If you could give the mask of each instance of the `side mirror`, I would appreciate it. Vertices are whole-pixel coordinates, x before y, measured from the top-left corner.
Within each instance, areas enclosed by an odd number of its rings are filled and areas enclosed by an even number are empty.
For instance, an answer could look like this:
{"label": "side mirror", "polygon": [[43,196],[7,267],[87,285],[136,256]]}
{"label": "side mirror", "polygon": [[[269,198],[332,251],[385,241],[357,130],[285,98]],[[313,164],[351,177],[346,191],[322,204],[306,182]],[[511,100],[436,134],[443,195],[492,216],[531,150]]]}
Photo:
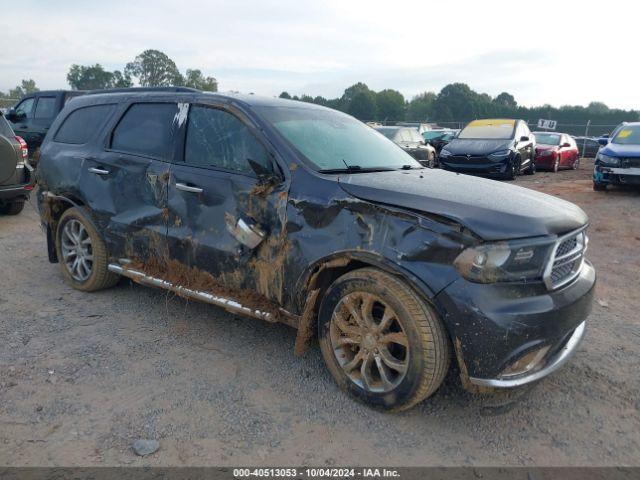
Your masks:
{"label": "side mirror", "polygon": [[253,160],[249,158],[247,160],[252,169],[256,174],[261,184],[274,186],[281,182],[282,179],[279,173],[277,173],[275,165],[271,161],[268,165],[264,165]]}
{"label": "side mirror", "polygon": [[601,137],[597,139],[598,143],[599,144],[603,146],[606,146],[608,143],[608,138],[606,137]]}
{"label": "side mirror", "polygon": [[523,136],[519,138],[521,142],[526,142],[530,140],[531,139],[527,136]]}
{"label": "side mirror", "polygon": [[11,121],[14,122],[18,119],[18,115],[15,109],[16,108],[11,108],[6,112],[5,117],[6,118]]}

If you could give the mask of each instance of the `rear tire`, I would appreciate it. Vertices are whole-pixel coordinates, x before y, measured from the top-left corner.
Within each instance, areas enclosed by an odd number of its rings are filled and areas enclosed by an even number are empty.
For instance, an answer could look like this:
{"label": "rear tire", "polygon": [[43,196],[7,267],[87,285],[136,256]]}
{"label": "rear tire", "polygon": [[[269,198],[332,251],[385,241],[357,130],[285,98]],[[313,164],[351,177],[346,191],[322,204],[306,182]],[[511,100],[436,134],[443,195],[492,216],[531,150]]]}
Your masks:
{"label": "rear tire", "polygon": [[56,233],[56,251],[64,278],[73,288],[83,291],[96,291],[114,286],[118,281],[120,277],[108,270],[108,255],[106,247],[102,239],[90,220],[81,209],[74,207],[65,211],[59,221]]}
{"label": "rear tire", "polygon": [[9,215],[17,215],[23,211],[25,203],[24,199],[21,201],[13,201],[0,205],[0,214]]}
{"label": "rear tire", "polygon": [[434,310],[407,285],[396,277],[373,268],[364,268],[347,273],[336,280],[328,289],[321,303],[319,314],[318,334],[321,351],[330,373],[341,388],[355,398],[371,406],[387,410],[398,411],[408,409],[434,393],[445,378],[450,362],[450,344],[444,327]]}

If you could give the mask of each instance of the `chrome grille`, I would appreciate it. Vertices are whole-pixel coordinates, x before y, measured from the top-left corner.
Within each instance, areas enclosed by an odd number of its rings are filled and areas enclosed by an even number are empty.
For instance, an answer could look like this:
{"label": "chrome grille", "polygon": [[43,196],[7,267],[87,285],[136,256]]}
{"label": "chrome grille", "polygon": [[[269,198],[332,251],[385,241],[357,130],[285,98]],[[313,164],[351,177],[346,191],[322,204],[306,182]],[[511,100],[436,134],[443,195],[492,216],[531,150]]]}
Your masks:
{"label": "chrome grille", "polygon": [[573,232],[558,239],[555,249],[545,273],[545,282],[549,289],[556,289],[570,282],[578,276],[582,267],[588,239],[584,228],[579,231]]}

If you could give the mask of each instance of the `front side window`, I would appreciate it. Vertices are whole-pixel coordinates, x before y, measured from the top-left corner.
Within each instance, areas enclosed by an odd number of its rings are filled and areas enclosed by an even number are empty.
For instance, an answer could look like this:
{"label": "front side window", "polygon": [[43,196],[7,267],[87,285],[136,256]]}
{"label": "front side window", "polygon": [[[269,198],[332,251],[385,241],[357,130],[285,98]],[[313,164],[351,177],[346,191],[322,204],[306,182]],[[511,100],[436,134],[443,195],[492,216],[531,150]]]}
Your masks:
{"label": "front side window", "polygon": [[24,115],[25,118],[32,118],[32,113],[34,101],[34,98],[27,98],[20,103],[16,108],[16,113],[19,115]]}
{"label": "front side window", "polygon": [[270,161],[268,153],[264,147],[253,135],[242,121],[230,113],[219,109],[195,105],[192,105],[189,110],[184,157],[185,164],[201,167],[218,168],[253,175],[257,173],[251,165],[251,161],[270,171]]}
{"label": "front side window", "polygon": [[111,149],[117,151],[168,160],[172,158],[174,127],[174,120],[178,111],[177,103],[139,103],[131,106],[123,116],[112,134]]}
{"label": "front side window", "polygon": [[34,118],[39,119],[50,119],[56,116],[55,110],[56,110],[56,97],[40,97],[37,102],[35,111]]}
{"label": "front side window", "polygon": [[105,105],[97,105],[77,109],[69,114],[57,132],[54,141],[57,142],[71,144],[85,144],[115,109],[115,105],[111,104]]}
{"label": "front side window", "polygon": [[516,129],[516,122],[513,120],[488,119],[490,120],[477,120],[470,123],[462,130],[458,136],[459,139],[501,139],[505,140],[514,138],[514,134]]}
{"label": "front side window", "polygon": [[343,170],[356,168],[367,169],[399,169],[407,166],[421,168],[420,164],[391,141],[378,133],[363,123],[348,115],[331,109],[281,106],[261,106],[254,109],[272,126],[298,151],[309,166],[319,171]]}

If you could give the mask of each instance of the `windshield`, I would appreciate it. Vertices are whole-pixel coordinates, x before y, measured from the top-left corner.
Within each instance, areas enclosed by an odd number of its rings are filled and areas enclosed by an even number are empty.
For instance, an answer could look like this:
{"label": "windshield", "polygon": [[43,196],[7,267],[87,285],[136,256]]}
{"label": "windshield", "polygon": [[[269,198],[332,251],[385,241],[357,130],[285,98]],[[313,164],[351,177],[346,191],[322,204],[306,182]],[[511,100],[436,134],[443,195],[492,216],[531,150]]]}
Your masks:
{"label": "windshield", "polygon": [[421,169],[421,165],[394,143],[378,133],[370,127],[350,116],[333,110],[320,108],[282,107],[263,106],[254,108],[266,120],[277,129],[280,134],[307,159],[311,167],[317,170],[344,170],[348,167],[358,167],[364,169],[397,169],[411,167]]}
{"label": "windshield", "polygon": [[375,130],[382,134],[386,137],[392,140],[396,133],[399,129],[394,127],[381,127],[379,128],[375,128]]}
{"label": "windshield", "polygon": [[427,131],[422,133],[423,138],[426,140],[431,140],[441,138],[445,136],[447,132],[437,131]]}
{"label": "windshield", "polygon": [[615,144],[632,145],[640,145],[640,125],[629,125],[622,127],[615,136],[611,142]]}
{"label": "windshield", "polygon": [[560,136],[556,134],[536,133],[535,136],[537,144],[554,145],[559,145],[560,141]]}
{"label": "windshield", "polygon": [[459,134],[457,138],[462,139],[509,139],[513,138],[515,127],[515,120],[477,120],[468,124]]}

